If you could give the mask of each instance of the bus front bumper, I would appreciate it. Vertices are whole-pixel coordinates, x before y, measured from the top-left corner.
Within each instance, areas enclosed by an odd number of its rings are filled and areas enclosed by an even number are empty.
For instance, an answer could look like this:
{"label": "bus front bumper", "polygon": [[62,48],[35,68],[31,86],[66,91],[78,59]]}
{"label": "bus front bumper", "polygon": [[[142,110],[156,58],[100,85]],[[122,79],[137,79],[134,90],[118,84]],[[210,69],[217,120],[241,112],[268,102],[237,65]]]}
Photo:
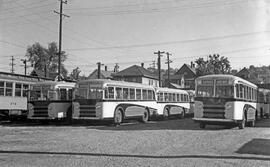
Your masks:
{"label": "bus front bumper", "polygon": [[225,119],[209,118],[193,118],[194,122],[209,124],[232,124],[237,123],[235,124],[240,123],[243,121],[241,120]]}

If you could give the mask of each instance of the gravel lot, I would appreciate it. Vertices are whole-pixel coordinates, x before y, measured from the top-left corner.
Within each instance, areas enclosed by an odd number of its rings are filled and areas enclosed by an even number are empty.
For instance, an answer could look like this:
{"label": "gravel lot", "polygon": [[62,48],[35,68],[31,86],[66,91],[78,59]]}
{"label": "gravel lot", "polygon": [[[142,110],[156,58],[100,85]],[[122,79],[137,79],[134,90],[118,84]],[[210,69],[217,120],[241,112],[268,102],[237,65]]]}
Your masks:
{"label": "gravel lot", "polygon": [[57,124],[41,125],[33,123],[2,123],[0,127],[0,166],[69,166],[201,166],[241,166],[245,167],[250,166],[270,166],[270,120],[265,119],[258,122],[254,128],[247,128],[240,130],[236,127],[227,127],[210,125],[203,129],[199,129],[198,124],[194,123],[190,117],[183,119],[176,119],[164,121],[152,121],[146,124],[139,123],[135,121],[129,122],[117,127],[102,124],[96,125],[92,123],[77,124],[70,126]]}

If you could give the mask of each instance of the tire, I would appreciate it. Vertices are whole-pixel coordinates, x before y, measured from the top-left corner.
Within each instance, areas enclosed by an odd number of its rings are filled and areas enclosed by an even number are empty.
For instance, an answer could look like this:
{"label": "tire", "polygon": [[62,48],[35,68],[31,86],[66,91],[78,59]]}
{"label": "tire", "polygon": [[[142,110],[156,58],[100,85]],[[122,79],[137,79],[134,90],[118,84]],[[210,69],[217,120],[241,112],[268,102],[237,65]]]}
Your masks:
{"label": "tire", "polygon": [[179,116],[180,120],[181,119],[185,118],[185,110],[184,108],[182,112]]}
{"label": "tire", "polygon": [[202,130],[203,129],[206,127],[206,124],[204,123],[200,123],[199,126]]}
{"label": "tire", "polygon": [[114,117],[114,124],[116,125],[120,125],[123,121],[123,109],[122,108],[118,108],[115,110]]}
{"label": "tire", "polygon": [[166,120],[168,119],[169,115],[169,108],[165,107],[167,108],[164,108],[163,113],[163,119]]}
{"label": "tire", "polygon": [[247,111],[245,109],[243,113],[243,118],[241,122],[239,124],[239,126],[238,124],[239,129],[244,129],[245,128],[246,120],[246,115]]}
{"label": "tire", "polygon": [[146,123],[148,121],[149,117],[149,113],[147,109],[145,109],[145,111],[141,119],[141,122]]}

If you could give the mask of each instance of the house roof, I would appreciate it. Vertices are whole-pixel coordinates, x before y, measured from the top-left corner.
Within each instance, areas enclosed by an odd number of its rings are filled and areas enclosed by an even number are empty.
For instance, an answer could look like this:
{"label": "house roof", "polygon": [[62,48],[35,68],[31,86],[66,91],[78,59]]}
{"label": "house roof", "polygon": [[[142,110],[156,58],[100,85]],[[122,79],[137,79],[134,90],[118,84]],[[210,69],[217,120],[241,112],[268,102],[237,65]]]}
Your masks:
{"label": "house roof", "polygon": [[[174,74],[176,75],[170,75],[170,79],[181,79],[185,76],[184,75],[180,75]],[[164,79],[168,79],[168,75],[164,75],[163,77]]]}
{"label": "house roof", "polygon": [[[115,73],[113,71],[109,71],[101,70],[100,73],[103,77],[104,78],[112,78],[112,74]],[[90,74],[88,78],[90,79],[94,79],[97,78],[97,71],[98,73],[97,69],[95,70]]]}
{"label": "house roof", "polygon": [[189,70],[195,75],[196,75],[196,69],[195,68],[190,66],[191,65],[185,64],[174,74],[178,74],[182,71],[180,70],[183,70],[184,66],[185,67]]}
{"label": "house roof", "polygon": [[121,71],[117,73],[113,74],[113,76],[120,77],[138,76],[141,76],[154,79],[158,79],[158,76],[153,73],[150,71],[142,67],[137,65],[134,65]]}

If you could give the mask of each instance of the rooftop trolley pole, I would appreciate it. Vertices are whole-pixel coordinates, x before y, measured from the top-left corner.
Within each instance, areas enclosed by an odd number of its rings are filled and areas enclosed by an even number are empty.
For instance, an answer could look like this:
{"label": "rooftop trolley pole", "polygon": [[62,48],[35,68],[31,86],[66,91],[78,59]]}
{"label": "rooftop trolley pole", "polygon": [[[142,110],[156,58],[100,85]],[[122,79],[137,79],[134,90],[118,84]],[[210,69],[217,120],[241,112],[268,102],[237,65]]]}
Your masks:
{"label": "rooftop trolley pole", "polygon": [[59,53],[58,57],[59,55],[58,66],[58,81],[60,81],[61,71],[60,72],[61,68],[61,54],[62,50],[61,52],[62,38],[62,16],[66,17],[70,17],[70,16],[63,14],[62,9],[63,11],[63,3],[67,4],[67,0],[63,1],[64,0],[60,0],[60,12],[54,11],[55,13],[59,14],[59,19],[60,17],[59,24],[59,51],[58,55]]}

